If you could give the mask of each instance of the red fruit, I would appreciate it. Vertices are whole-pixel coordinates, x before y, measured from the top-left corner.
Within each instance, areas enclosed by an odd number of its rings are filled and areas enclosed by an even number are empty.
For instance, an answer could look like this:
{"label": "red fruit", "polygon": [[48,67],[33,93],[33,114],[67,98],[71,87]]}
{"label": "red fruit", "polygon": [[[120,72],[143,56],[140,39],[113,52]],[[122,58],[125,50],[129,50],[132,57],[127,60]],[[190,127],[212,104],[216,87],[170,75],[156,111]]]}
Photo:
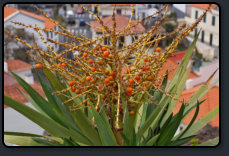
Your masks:
{"label": "red fruit", "polygon": [[110,76],[107,78],[111,81],[113,81],[114,78],[111,76]]}
{"label": "red fruit", "polygon": [[78,88],[75,92],[76,94],[80,94],[81,92]]}
{"label": "red fruit", "polygon": [[85,86],[84,91],[88,91],[88,88],[86,87]]}
{"label": "red fruit", "polygon": [[155,51],[160,53],[161,52],[161,48],[159,47],[157,47]]}
{"label": "red fruit", "polygon": [[88,63],[91,64],[93,64],[93,60],[91,59],[89,59]]}
{"label": "red fruit", "polygon": [[96,68],[92,67],[94,68],[91,68],[91,71],[94,72],[96,71]]}
{"label": "red fruit", "polygon": [[60,65],[64,68],[67,66],[65,65],[67,64],[63,63]]}
{"label": "red fruit", "polygon": [[84,99],[83,102],[83,104],[87,104],[87,100]]}
{"label": "red fruit", "polygon": [[100,97],[103,99],[105,99],[105,96],[103,95]]}
{"label": "red fruit", "polygon": [[151,81],[153,78],[153,76],[148,76],[147,79],[149,81]]}
{"label": "red fruit", "polygon": [[84,84],[81,84],[81,87],[84,87]]}
{"label": "red fruit", "polygon": [[101,49],[102,51],[106,51],[106,47],[102,47]]}
{"label": "red fruit", "polygon": [[134,80],[132,79],[130,79],[128,80],[130,84],[133,84],[134,82]]}
{"label": "red fruit", "polygon": [[140,76],[136,76],[135,80],[136,79],[138,81],[140,81]]}
{"label": "red fruit", "polygon": [[58,67],[61,68],[61,64],[58,64]]}
{"label": "red fruit", "polygon": [[144,58],[144,62],[149,62],[149,59],[148,58]]}
{"label": "red fruit", "polygon": [[86,81],[90,81],[91,79],[90,75],[89,77],[88,75],[86,78]]}
{"label": "red fruit", "polygon": [[150,84],[147,82],[144,83],[146,87],[147,86]]}
{"label": "red fruit", "polygon": [[69,86],[73,86],[74,84],[73,80],[72,82],[71,80],[69,83]]}
{"label": "red fruit", "polygon": [[99,60],[98,64],[99,63],[101,66],[102,64],[102,60]]}
{"label": "red fruit", "polygon": [[127,95],[130,96],[132,95],[132,92],[127,92]]}
{"label": "red fruit", "polygon": [[130,115],[134,115],[136,113],[134,111],[130,111],[129,113]]}
{"label": "red fruit", "polygon": [[56,59],[60,59],[61,57],[60,53],[59,55],[58,53],[56,56]]}
{"label": "red fruit", "polygon": [[71,89],[73,93],[74,92],[75,92],[76,89],[74,87]]}
{"label": "red fruit", "polygon": [[109,80],[111,79],[107,78],[105,79],[105,83],[109,84],[108,83],[111,81]]}
{"label": "red fruit", "polygon": [[116,74],[116,73],[112,71],[112,72],[109,73],[109,76],[115,76]]}
{"label": "red fruit", "polygon": [[100,88],[98,89],[102,89],[103,85],[100,84],[98,87]]}
{"label": "red fruit", "polygon": [[87,58],[85,57],[88,57],[88,55],[89,54],[85,53],[84,52],[83,57]]}
{"label": "red fruit", "polygon": [[36,66],[36,69],[39,69],[43,66],[40,64],[36,64],[35,68]]}
{"label": "red fruit", "polygon": [[131,108],[135,108],[136,105],[135,104],[131,104],[130,106]]}
{"label": "red fruit", "polygon": [[76,61],[75,60],[74,65],[78,65],[78,61]]}
{"label": "red fruit", "polygon": [[127,93],[128,91],[129,93],[133,91],[133,88],[132,87],[128,87],[127,89]]}
{"label": "red fruit", "polygon": [[105,57],[109,56],[110,52],[109,51],[105,51],[103,54],[104,58]]}

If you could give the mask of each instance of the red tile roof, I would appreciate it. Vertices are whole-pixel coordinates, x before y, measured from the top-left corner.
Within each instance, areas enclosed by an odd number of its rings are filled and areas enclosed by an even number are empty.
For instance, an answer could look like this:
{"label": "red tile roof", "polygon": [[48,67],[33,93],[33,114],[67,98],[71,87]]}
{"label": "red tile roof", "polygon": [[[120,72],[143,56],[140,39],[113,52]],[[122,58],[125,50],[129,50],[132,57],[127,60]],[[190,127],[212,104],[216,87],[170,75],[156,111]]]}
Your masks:
{"label": "red tile roof", "polygon": [[29,69],[33,68],[32,65],[29,64],[23,61],[19,60],[7,60],[4,62],[6,62],[8,66],[8,70],[15,71],[13,72],[18,71],[19,71],[27,69]]}
{"label": "red tile roof", "polygon": [[183,58],[187,50],[183,51],[174,53],[174,56],[168,58],[171,60],[176,62],[177,61],[181,61]]}
{"label": "red tile roof", "polygon": [[18,11],[18,9],[6,7],[4,7],[4,19],[11,15],[12,14]]}
{"label": "red tile roof", "polygon": [[[25,103],[29,101],[25,98],[25,96],[18,90],[20,90],[26,93],[26,91],[21,87],[19,83],[14,84],[9,86],[4,86],[4,94],[11,97],[12,98],[22,103]],[[31,85],[33,89],[34,88],[41,96],[45,97],[45,95],[40,84],[37,82],[33,82],[35,83]]]}
{"label": "red tile roof", "polygon": [[[209,4],[191,4],[192,8],[193,7],[199,8],[205,10],[208,8]],[[212,4],[210,10],[211,10],[218,5],[215,4]]]}
{"label": "red tile roof", "polygon": [[[11,97],[12,98],[22,103],[25,103],[29,101],[24,97],[24,95],[18,90],[20,90],[26,93],[26,92],[14,78],[11,74],[4,72],[4,94]],[[33,82],[35,83],[31,85],[41,96],[45,97],[45,95],[40,84],[37,82]],[[5,106],[4,106],[5,108],[7,107]]]}
{"label": "red tile roof", "polygon": [[[179,65],[180,64],[178,64],[175,62],[169,59],[167,59],[167,60],[162,67],[163,68],[159,71],[158,76],[164,75],[168,69],[169,72],[168,77],[168,80],[171,80],[177,69]],[[191,72],[190,71],[188,78],[189,79],[193,78],[198,77],[195,73]]]}
{"label": "red tile roof", "polygon": [[[118,32],[122,30],[127,26],[129,22],[129,18],[118,14],[117,13],[115,17],[116,21],[116,31]],[[107,26],[111,31],[113,27],[113,25],[112,16],[109,16],[102,19],[102,20],[105,26]],[[99,21],[91,21],[91,25],[95,32],[102,32],[101,27],[101,23],[100,25]],[[145,30],[145,29],[140,23],[134,27],[133,30],[135,32],[144,32]],[[134,20],[132,20],[132,25],[136,23],[136,21]]]}
{"label": "red tile roof", "polygon": [[46,30],[47,29],[51,29],[55,27],[57,25],[52,22],[48,20],[49,19],[43,16],[39,15],[23,10],[19,10],[14,8],[4,7],[4,19],[13,13],[17,11],[18,11],[25,14],[40,20],[44,21],[45,25]]}
{"label": "red tile roof", "polygon": [[[203,100],[205,99],[207,100],[200,105],[199,113],[196,120],[198,120],[219,105],[219,88],[218,86],[214,86],[204,97],[199,100]],[[184,99],[185,102],[189,100],[194,93],[199,89],[200,85],[197,86],[187,90],[184,90],[180,98],[182,100]],[[195,110],[192,110],[188,116],[187,116],[183,122],[184,124],[188,124],[191,120],[195,112]],[[213,126],[219,126],[219,116],[218,116],[214,118],[209,124]],[[181,103],[178,103],[175,108],[174,113],[176,113],[178,112],[181,105]]]}

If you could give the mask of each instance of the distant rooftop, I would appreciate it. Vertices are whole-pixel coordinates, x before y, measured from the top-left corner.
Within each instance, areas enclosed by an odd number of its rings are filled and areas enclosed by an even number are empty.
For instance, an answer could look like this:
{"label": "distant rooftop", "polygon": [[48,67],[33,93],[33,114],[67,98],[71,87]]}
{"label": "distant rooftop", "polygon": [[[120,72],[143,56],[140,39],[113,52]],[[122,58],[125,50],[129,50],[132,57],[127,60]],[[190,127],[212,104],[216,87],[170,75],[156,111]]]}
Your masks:
{"label": "distant rooftop", "polygon": [[33,68],[32,65],[29,64],[23,61],[19,60],[10,59],[5,61],[6,62],[8,66],[8,70],[15,72],[15,71],[19,71],[27,69],[29,69]]}

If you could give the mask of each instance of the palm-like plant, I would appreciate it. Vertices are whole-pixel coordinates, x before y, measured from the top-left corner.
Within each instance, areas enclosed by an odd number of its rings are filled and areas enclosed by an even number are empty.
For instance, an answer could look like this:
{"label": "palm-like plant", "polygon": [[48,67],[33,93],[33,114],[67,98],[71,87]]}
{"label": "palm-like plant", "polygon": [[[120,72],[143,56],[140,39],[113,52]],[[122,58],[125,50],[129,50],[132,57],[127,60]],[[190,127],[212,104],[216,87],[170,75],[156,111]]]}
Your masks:
{"label": "palm-like plant", "polygon": [[[207,11],[207,9],[192,26],[187,27],[183,25],[173,32],[169,33],[164,36],[160,34],[160,26],[166,17],[168,6],[166,5],[156,13],[164,12],[163,17],[151,30],[134,41],[131,45],[127,46],[120,39],[120,35],[130,35],[134,37],[138,32],[133,31],[137,25],[148,18],[138,21],[132,21],[132,16],[134,11],[133,6],[131,17],[128,25],[123,31],[116,32],[115,7],[113,13],[113,27],[109,28],[102,22],[99,12],[97,16],[86,8],[81,6],[99,21],[103,35],[93,40],[87,38],[79,33],[80,37],[75,36],[69,32],[55,21],[47,16],[43,11],[39,9],[42,14],[50,20],[59,26],[63,31],[58,31],[40,28],[36,26],[28,25],[17,22],[12,22],[29,28],[33,28],[40,36],[43,41],[48,47],[49,51],[45,52],[35,46],[30,45],[16,36],[5,31],[5,33],[37,52],[36,57],[28,52],[29,56],[38,62],[36,68],[43,71],[49,82],[47,85],[38,74],[40,83],[47,98],[45,99],[35,91],[35,90],[16,74],[12,73],[15,78],[29,95],[23,93],[30,102],[35,106],[35,110],[5,95],[4,96],[4,104],[11,107],[25,116],[43,128],[52,135],[51,137],[32,134],[11,132],[5,132],[4,141],[21,145],[36,146],[116,146],[180,146],[192,139],[198,131],[218,114],[218,107],[211,111],[204,117],[198,121],[194,122],[198,114],[199,105],[205,101],[199,101],[213,85],[209,87],[208,84],[211,78],[204,84],[200,88],[189,101],[185,102],[179,100],[191,67],[187,67],[189,61],[197,39],[196,37],[186,53],[175,74],[168,85],[168,72],[160,77],[158,73],[166,61],[172,55],[180,41],[186,36],[195,28]],[[67,36],[80,45],[72,43],[61,43],[48,38],[47,41],[42,35],[40,31],[52,32]],[[194,116],[188,125],[179,134],[175,135],[179,126],[183,120],[193,109],[196,109]],[[158,46],[159,41],[175,35],[177,35],[173,41],[163,52]],[[63,46],[67,49],[58,54],[52,49],[48,42]],[[80,52],[80,56],[75,55],[73,60],[65,58],[64,55],[75,50]],[[182,102],[182,105],[178,113],[173,114],[173,110],[178,102]],[[111,46],[103,45],[102,42],[109,37],[111,38]],[[118,42],[124,45],[119,50],[116,46]],[[217,139],[210,141],[217,145]],[[149,51],[150,47],[153,47],[153,52]],[[152,40],[153,36],[157,36]]]}

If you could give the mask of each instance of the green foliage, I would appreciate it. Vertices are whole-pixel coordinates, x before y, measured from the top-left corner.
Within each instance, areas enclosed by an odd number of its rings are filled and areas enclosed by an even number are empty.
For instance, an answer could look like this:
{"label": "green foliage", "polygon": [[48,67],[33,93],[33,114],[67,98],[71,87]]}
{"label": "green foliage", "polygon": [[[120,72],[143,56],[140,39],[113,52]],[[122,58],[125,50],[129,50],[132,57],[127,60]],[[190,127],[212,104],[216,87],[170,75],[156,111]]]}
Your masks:
{"label": "green foliage", "polygon": [[[120,130],[114,129],[112,121],[116,119],[108,119],[104,107],[101,103],[101,98],[99,94],[97,104],[101,108],[97,111],[92,105],[91,109],[79,109],[75,111],[71,111],[71,107],[76,103],[81,103],[84,98],[83,96],[63,104],[69,97],[73,96],[73,93],[67,92],[59,96],[53,94],[53,92],[60,91],[67,87],[56,74],[44,68],[43,71],[49,82],[45,83],[43,79],[38,75],[39,80],[47,99],[38,94],[33,88],[22,79],[14,73],[11,73],[28,94],[22,92],[31,103],[35,106],[36,110],[29,107],[5,95],[4,96],[4,104],[14,109],[44,129],[52,135],[51,137],[25,133],[9,132],[4,132],[4,141],[23,146],[116,146],[120,145],[125,146],[180,146],[188,142],[194,138],[196,133],[214,118],[219,112],[218,106],[199,120],[195,122],[199,109],[200,104],[204,102],[200,100],[207,92],[210,88],[203,84],[187,103],[182,103],[179,111],[175,115],[173,111],[178,101],[175,98],[179,99],[191,68],[191,66],[187,68],[187,65],[194,49],[197,37],[191,46],[190,46],[171,81],[168,84],[168,75],[164,77],[161,88],[163,92],[156,91],[153,87],[149,94],[153,96],[159,105],[140,105],[135,108],[136,113],[133,115],[129,115],[129,111],[126,102],[122,95],[120,98],[123,109],[124,121],[122,121]],[[190,122],[182,131],[175,135],[180,125],[184,119],[192,110],[196,110]],[[214,146],[218,144],[218,138],[215,138],[197,146]],[[145,94],[139,94],[134,100],[147,102],[150,97]],[[174,93],[174,99],[162,92]],[[198,144],[194,141],[193,146]]]}

